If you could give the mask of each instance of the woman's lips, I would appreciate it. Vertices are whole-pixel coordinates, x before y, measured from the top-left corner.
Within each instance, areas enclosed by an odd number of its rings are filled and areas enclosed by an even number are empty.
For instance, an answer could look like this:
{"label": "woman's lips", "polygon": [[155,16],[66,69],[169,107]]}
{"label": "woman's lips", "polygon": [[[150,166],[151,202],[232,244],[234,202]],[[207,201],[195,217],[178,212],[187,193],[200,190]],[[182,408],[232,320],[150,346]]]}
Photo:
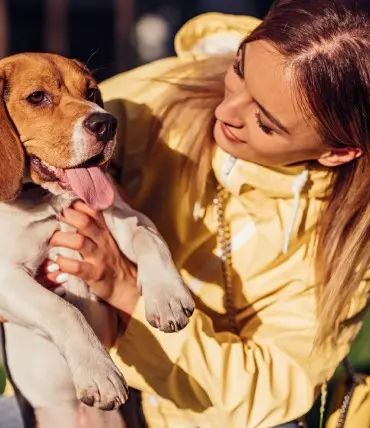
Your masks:
{"label": "woman's lips", "polygon": [[228,125],[220,121],[220,127],[223,133],[227,139],[232,141],[241,143],[245,143],[245,142],[239,139],[233,134]]}

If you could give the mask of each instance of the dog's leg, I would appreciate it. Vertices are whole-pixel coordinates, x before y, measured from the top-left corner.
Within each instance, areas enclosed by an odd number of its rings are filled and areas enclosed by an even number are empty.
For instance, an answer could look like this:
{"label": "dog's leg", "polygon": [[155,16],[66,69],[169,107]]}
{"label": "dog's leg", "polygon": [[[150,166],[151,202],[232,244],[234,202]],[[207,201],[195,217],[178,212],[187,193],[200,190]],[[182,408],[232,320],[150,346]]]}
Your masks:
{"label": "dog's leg", "polygon": [[87,407],[80,403],[79,414],[79,422],[82,426],[78,428],[127,428],[125,423],[122,417],[118,411],[108,412],[103,412],[98,409],[90,407]]}
{"label": "dog's leg", "polygon": [[79,405],[77,400],[70,402],[62,403],[55,407],[49,408],[40,408],[36,409],[36,414],[37,428],[82,428],[81,419],[79,413]]}
{"label": "dog's leg", "polygon": [[30,328],[47,337],[53,341],[67,361],[77,393],[77,397],[88,405],[94,406],[104,409],[115,409],[127,399],[127,387],[123,377],[81,313],[69,303],[42,287],[23,270],[12,269],[8,266],[0,267],[0,289],[1,315],[5,316],[8,320],[22,326]]}
{"label": "dog's leg", "polygon": [[185,327],[194,309],[194,302],[188,289],[185,285],[173,262],[170,252],[166,244],[153,225],[147,217],[131,208],[120,199],[116,198],[114,207],[105,213],[105,220],[111,232],[122,252],[132,261],[138,265],[138,283],[142,290],[142,294],[145,300],[146,316],[150,324],[166,332],[177,331]]}
{"label": "dog's leg", "polygon": [[133,248],[137,256],[138,274],[138,282],[141,286],[142,290],[142,294],[145,301],[146,316],[149,323],[165,332],[173,332],[178,331],[186,326],[194,309],[194,302],[180,275],[175,267],[168,249],[161,237],[152,230],[148,229],[143,226],[138,226],[133,236]]}
{"label": "dog's leg", "polygon": [[[64,297],[67,301],[80,310],[97,336],[103,344],[110,344],[113,340],[110,333],[110,329],[111,323],[115,321],[116,316],[110,307],[101,303],[91,292],[86,283],[77,277],[70,275],[68,280],[64,285],[66,292]],[[49,257],[54,259],[59,254],[65,257],[77,260],[82,260],[82,258],[78,251],[73,250],[61,247],[55,247],[51,249],[50,248]],[[66,232],[76,232],[76,229],[62,222],[59,225],[61,231]]]}
{"label": "dog's leg", "polygon": [[72,402],[63,404],[53,408],[40,408],[36,410],[37,428],[126,428],[126,426],[118,411],[108,412],[103,412],[98,409],[84,406],[73,400]]}
{"label": "dog's leg", "polygon": [[[36,411],[38,422],[37,428],[76,428],[82,426],[93,428],[110,428],[112,422],[112,428],[121,428],[118,423],[121,419],[118,411],[104,412],[98,409],[88,407],[78,401],[67,363],[54,343],[30,330],[11,323],[6,323],[6,345],[8,364],[14,382]],[[83,424],[87,419],[89,425]],[[112,421],[117,421],[115,426]]]}

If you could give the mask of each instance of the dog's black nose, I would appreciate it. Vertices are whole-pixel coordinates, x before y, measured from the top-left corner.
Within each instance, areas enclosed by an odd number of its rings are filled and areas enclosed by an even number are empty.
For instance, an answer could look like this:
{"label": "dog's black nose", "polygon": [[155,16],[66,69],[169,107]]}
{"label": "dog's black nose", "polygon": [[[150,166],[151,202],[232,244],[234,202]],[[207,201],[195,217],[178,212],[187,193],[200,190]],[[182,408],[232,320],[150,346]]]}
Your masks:
{"label": "dog's black nose", "polygon": [[91,133],[95,135],[98,141],[107,142],[113,138],[116,132],[117,126],[117,121],[115,117],[107,113],[94,113],[85,119],[84,123],[84,127]]}

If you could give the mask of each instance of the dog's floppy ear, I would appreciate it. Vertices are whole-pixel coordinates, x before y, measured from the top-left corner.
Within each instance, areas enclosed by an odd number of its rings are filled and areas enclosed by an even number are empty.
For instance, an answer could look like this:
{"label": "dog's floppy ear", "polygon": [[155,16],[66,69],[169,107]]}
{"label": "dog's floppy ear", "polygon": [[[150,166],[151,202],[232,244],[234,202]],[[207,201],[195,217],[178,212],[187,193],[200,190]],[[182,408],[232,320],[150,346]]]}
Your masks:
{"label": "dog's floppy ear", "polygon": [[24,176],[25,166],[25,155],[23,147],[16,133],[11,120],[8,115],[4,99],[4,88],[5,84],[4,77],[0,75],[0,201],[10,201],[15,199],[21,190]]}

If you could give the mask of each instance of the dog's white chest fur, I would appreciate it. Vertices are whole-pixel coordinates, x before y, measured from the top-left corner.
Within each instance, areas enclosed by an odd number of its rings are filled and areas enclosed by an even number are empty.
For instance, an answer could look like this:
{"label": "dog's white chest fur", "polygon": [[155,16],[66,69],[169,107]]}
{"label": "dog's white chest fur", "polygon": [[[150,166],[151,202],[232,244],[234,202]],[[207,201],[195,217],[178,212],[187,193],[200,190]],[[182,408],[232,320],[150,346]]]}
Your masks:
{"label": "dog's white chest fur", "polygon": [[48,242],[51,236],[58,226],[56,216],[56,212],[50,204],[46,203],[31,205],[21,200],[11,204],[0,203],[0,234],[1,238],[0,253],[0,265],[7,266],[15,262],[23,267],[31,276],[35,275],[36,271],[48,253]]}
{"label": "dog's white chest fur", "polygon": [[[80,260],[81,258],[77,251],[64,248],[51,248],[48,243],[53,233],[58,229],[67,232],[75,231],[75,229],[68,225],[57,220],[57,214],[70,205],[73,200],[55,196],[40,203],[35,203],[31,200],[27,198],[23,198],[12,204],[0,203],[0,236],[4,237],[4,244],[0,245],[0,267],[17,262],[31,277],[35,277],[38,269],[42,262],[47,258],[55,259],[58,254],[74,259]],[[83,305],[69,295],[71,293],[83,298],[90,298],[91,294],[88,289],[85,283],[77,278],[71,277],[69,281],[64,285],[66,290],[69,292],[65,297],[81,310]]]}
{"label": "dog's white chest fur", "polygon": [[[62,401],[75,403],[76,397],[88,404],[104,409],[112,409],[123,403],[127,397],[127,387],[123,378],[99,340],[103,320],[108,307],[92,300],[87,285],[81,280],[72,276],[68,282],[66,300],[39,286],[34,279],[37,269],[48,254],[50,238],[58,226],[65,230],[69,227],[58,223],[56,214],[72,202],[60,197],[38,200],[22,199],[10,204],[0,203],[0,234],[3,239],[0,245],[0,314],[12,321],[5,325],[7,341],[8,365],[14,381],[27,399],[36,408],[50,408]],[[166,332],[177,331],[185,326],[194,308],[194,303],[173,262],[167,246],[149,219],[126,204],[115,190],[115,198],[113,206],[104,211],[105,221],[118,247],[137,267],[138,272],[137,279],[142,291],[148,322]],[[32,348],[32,356],[28,355],[27,372],[24,372],[24,356]],[[62,255],[73,258],[79,257],[78,253],[70,250]],[[52,382],[47,373],[52,373]],[[54,423],[46,426],[58,426]]]}

